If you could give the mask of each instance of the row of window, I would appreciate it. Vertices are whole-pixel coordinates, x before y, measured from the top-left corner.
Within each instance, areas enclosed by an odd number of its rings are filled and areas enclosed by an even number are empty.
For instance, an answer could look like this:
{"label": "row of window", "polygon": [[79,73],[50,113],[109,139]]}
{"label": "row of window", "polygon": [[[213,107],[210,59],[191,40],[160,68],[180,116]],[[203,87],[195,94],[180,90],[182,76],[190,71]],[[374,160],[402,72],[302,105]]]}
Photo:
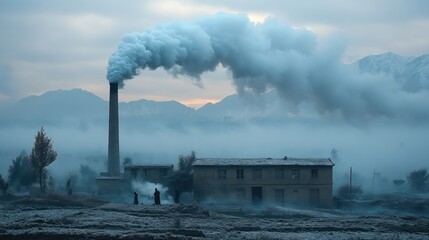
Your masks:
{"label": "row of window", "polygon": [[[156,176],[162,177],[166,177],[168,174],[168,170],[166,169],[158,169],[160,170],[152,169],[154,170],[147,169],[143,169],[142,173],[141,173],[143,177],[158,177]],[[131,169],[131,175],[134,179],[137,178],[138,172],[141,172],[136,169]]]}
{"label": "row of window", "polygon": [[[255,179],[262,179],[262,169],[252,169],[252,178]],[[276,169],[275,172],[275,179],[285,179],[285,170],[283,169]],[[291,179],[296,180],[300,179],[300,169],[292,169],[292,171],[290,177]],[[218,179],[226,179],[227,171],[226,169],[218,169]],[[236,169],[236,179],[244,179],[244,169]],[[318,170],[316,169],[311,169],[311,178],[313,179],[317,179],[318,177]]]}

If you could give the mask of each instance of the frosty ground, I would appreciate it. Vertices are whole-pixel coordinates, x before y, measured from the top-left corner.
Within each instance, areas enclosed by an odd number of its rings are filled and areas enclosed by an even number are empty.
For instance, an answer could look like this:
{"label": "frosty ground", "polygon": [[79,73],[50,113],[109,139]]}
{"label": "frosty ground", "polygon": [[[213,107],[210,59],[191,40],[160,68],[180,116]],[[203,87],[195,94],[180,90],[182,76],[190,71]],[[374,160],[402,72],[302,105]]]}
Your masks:
{"label": "frosty ground", "polygon": [[133,205],[129,203],[115,203],[102,201],[96,198],[86,197],[70,199],[59,196],[42,198],[26,197],[0,201],[0,239],[119,239],[316,239],[320,240],[327,239],[429,239],[429,218],[426,211],[414,213],[399,212],[383,209],[363,213],[359,210],[354,212],[335,210],[299,210],[288,208],[269,207],[257,209],[211,205],[204,206],[184,204],[170,204],[157,206],[151,205]]}

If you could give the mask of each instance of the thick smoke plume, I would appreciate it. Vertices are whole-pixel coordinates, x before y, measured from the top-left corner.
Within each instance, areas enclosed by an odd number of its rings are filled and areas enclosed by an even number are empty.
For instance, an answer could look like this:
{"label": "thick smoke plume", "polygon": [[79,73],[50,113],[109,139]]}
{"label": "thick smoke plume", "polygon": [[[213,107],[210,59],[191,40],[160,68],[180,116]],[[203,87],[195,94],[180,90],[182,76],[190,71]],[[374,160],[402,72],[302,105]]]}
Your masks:
{"label": "thick smoke plume", "polygon": [[310,106],[323,115],[336,115],[355,120],[375,117],[420,120],[429,118],[429,109],[420,102],[429,100],[428,91],[411,94],[404,92],[390,77],[383,75],[362,75],[349,65],[340,64],[346,44],[342,38],[334,36],[321,42],[310,30],[296,29],[269,18],[262,24],[252,23],[245,15],[225,14],[217,14],[192,21],[176,22],[157,26],[142,32],[127,34],[109,60],[107,77],[110,82],[118,82],[122,87],[125,81],[139,74],[139,70],[148,68],[152,70],[162,67],[173,75],[187,75],[199,80],[201,74],[207,71],[213,71],[220,65],[232,72],[233,81],[239,93],[246,91],[258,94],[273,89],[291,106]]}

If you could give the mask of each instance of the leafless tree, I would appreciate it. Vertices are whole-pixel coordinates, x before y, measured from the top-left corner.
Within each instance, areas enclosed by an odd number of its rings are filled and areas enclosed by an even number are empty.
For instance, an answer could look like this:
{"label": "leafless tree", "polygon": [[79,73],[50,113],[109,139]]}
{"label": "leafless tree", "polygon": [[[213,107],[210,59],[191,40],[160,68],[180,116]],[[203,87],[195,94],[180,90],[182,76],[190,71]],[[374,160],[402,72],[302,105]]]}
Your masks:
{"label": "leafless tree", "polygon": [[8,188],[8,183],[4,180],[2,176],[0,174],[0,191],[1,191],[3,196],[5,196]]}

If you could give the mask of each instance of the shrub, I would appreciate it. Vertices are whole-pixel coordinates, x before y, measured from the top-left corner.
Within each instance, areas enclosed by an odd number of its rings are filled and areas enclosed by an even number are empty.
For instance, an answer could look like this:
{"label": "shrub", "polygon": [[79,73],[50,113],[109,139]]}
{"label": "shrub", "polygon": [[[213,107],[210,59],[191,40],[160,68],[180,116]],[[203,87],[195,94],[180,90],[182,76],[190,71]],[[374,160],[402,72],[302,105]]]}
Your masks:
{"label": "shrub", "polygon": [[412,189],[413,190],[419,192],[424,192],[426,189],[426,184],[429,178],[429,176],[426,169],[419,169],[421,170],[416,170],[411,172],[408,176],[407,179]]}

